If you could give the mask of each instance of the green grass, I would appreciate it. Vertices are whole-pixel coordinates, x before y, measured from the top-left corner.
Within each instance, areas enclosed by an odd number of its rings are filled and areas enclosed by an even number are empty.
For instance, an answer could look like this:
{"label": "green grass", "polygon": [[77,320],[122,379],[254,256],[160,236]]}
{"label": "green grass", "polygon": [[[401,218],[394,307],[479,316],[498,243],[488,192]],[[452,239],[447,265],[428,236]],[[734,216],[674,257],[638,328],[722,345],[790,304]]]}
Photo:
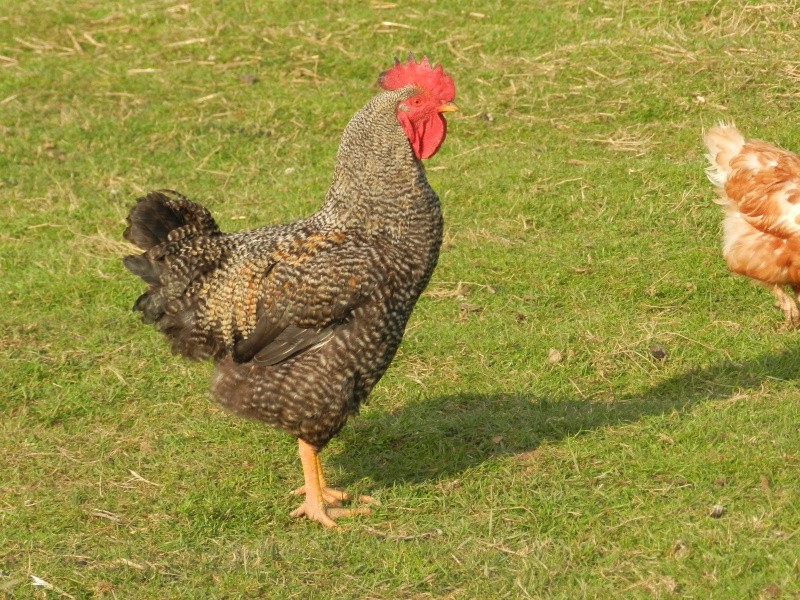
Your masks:
{"label": "green grass", "polygon": [[[800,150],[798,38],[800,3],[576,1],[502,3],[485,1],[354,2],[66,1],[0,5],[0,456],[0,597],[13,598],[553,598],[800,598],[800,345],[796,332],[779,332],[781,317],[767,291],[727,272],[720,256],[720,213],[705,177],[701,129],[730,118],[747,134]],[[446,239],[438,268],[414,315],[397,358],[366,406],[322,455],[333,483],[380,498],[374,514],[344,521],[336,532],[287,516],[297,501],[286,493],[302,480],[294,441],[279,432],[226,415],[208,401],[209,366],[172,357],[162,339],[129,311],[142,285],[122,268],[124,215],[136,196],[152,188],[174,187],[208,206],[227,230],[295,219],[316,209],[329,182],[339,135],[350,116],[374,94],[376,74],[409,49],[444,64],[456,80],[461,112],[451,117],[446,145],[429,163],[429,178],[444,202]],[[709,517],[713,505],[725,507],[721,518]]]}

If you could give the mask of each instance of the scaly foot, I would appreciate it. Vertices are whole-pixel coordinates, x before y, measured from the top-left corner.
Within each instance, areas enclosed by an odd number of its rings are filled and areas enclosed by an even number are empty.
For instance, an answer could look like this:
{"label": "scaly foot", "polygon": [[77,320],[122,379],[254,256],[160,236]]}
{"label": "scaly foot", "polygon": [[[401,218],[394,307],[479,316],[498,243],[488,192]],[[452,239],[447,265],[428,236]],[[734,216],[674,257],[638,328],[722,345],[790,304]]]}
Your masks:
{"label": "scaly foot", "polygon": [[298,518],[304,516],[311,520],[317,521],[327,528],[332,528],[336,527],[335,519],[342,517],[346,517],[371,513],[370,509],[366,507],[350,508],[328,507],[323,503],[314,503],[306,499],[299,507],[290,513],[291,516]]}
{"label": "scaly foot", "polygon": [[[338,506],[343,502],[347,502],[353,499],[352,495],[344,491],[324,486],[321,489],[322,498],[327,505],[334,506]],[[356,497],[356,502],[363,504],[373,504],[378,505],[380,504],[378,500],[368,495],[360,495]],[[305,485],[292,491],[291,494],[297,496],[306,494]]]}
{"label": "scaly foot", "polygon": [[[303,468],[305,484],[300,488],[294,490],[292,494],[306,496],[304,502],[290,514],[294,517],[305,517],[318,522],[327,528],[336,527],[335,518],[371,513],[370,509],[365,507],[351,508],[338,508],[342,501],[350,500],[351,496],[345,492],[327,487],[321,465],[317,448],[298,438],[298,450]],[[378,503],[375,499],[368,496],[358,496],[358,502],[365,503]]]}

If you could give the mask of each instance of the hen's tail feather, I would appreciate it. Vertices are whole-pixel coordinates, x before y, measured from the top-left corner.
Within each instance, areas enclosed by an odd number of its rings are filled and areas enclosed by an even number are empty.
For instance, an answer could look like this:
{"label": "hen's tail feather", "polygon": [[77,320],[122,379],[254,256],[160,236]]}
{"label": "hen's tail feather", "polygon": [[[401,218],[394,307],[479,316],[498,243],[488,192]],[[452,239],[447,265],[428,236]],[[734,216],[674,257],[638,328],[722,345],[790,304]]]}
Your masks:
{"label": "hen's tail feather", "polygon": [[152,323],[170,339],[174,351],[195,359],[205,359],[222,351],[218,341],[197,327],[196,317],[198,308],[197,299],[186,293],[192,284],[217,266],[222,257],[222,250],[210,240],[222,234],[208,210],[172,190],[158,190],[138,199],[128,215],[128,226],[123,235],[129,241],[145,251],[141,254],[127,256],[122,259],[126,268],[146,282],[150,288],[134,302],[133,310],[141,312],[143,323]]}
{"label": "hen's tail feather", "polygon": [[711,183],[720,189],[724,188],[731,171],[731,162],[741,151],[745,143],[745,139],[735,126],[723,123],[713,127],[706,132],[703,137],[704,142],[709,151],[706,157],[710,164],[706,169],[706,174]]}

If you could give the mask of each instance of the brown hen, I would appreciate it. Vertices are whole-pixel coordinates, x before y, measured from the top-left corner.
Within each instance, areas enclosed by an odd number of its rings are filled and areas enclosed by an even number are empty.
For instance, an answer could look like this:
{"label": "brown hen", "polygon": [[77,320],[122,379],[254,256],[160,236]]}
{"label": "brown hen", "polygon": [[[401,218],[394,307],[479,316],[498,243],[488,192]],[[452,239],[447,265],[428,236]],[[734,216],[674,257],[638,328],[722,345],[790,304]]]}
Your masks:
{"label": "brown hen", "polygon": [[[719,204],[725,208],[723,255],[731,271],[751,278],[772,289],[777,299],[776,305],[783,311],[787,328],[800,323],[798,300],[800,293],[800,156],[762,141],[753,140],[747,141],[735,127],[723,124],[712,128],[703,137],[709,152],[707,174],[720,196]],[[792,287],[792,296],[785,291],[786,286]]]}

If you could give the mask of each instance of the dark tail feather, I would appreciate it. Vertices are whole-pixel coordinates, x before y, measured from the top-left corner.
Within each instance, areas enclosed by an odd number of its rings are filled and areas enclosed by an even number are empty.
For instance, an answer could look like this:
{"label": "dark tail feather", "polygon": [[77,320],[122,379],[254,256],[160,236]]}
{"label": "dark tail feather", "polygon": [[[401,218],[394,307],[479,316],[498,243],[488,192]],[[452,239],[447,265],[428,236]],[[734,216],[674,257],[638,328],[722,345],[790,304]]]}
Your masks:
{"label": "dark tail feather", "polygon": [[[222,234],[208,210],[171,190],[158,190],[138,199],[136,205],[132,207],[127,218],[128,226],[124,232],[123,237],[145,251],[141,254],[123,257],[125,268],[148,284],[149,289],[136,300],[132,310],[141,312],[143,323],[153,323],[171,339],[173,347],[192,358],[205,358],[217,350],[209,348],[210,341],[203,339],[194,330],[194,300],[182,295],[195,278],[214,267],[214,257],[190,252],[192,246],[210,244],[202,238],[213,238]],[[191,343],[182,343],[183,338],[191,339]]]}
{"label": "dark tail feather", "polygon": [[139,296],[134,304],[133,310],[142,312],[142,322],[146,324],[151,324],[156,322],[163,316],[165,300],[161,294],[147,292]]}
{"label": "dark tail feather", "polygon": [[189,200],[177,192],[170,190],[158,190],[138,199],[136,205],[132,207],[127,218],[128,226],[123,235],[127,240],[146,251],[167,241],[174,241],[199,235],[214,235],[220,233],[218,226],[207,209]]}
{"label": "dark tail feather", "polygon": [[156,285],[159,281],[160,269],[157,268],[155,263],[144,255],[129,255],[122,259],[125,267],[133,274],[139,277],[150,285]]}

